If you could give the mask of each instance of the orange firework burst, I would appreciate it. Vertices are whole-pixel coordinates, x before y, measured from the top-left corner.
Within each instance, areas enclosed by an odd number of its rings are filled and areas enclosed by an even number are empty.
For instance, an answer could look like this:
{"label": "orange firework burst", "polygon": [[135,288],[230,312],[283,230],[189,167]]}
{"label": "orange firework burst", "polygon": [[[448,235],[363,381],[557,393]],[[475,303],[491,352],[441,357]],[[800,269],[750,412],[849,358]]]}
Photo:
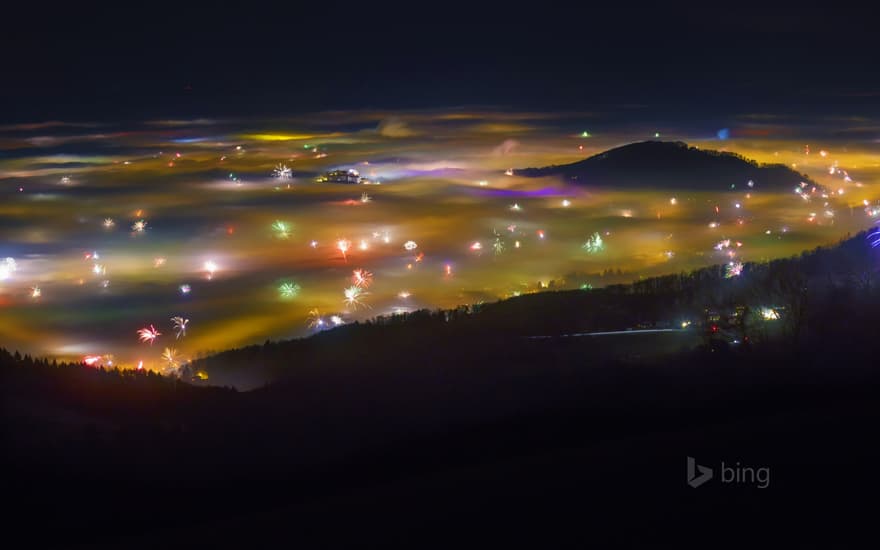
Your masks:
{"label": "orange firework burst", "polygon": [[358,269],[353,271],[352,282],[357,286],[363,288],[369,287],[372,283],[373,277],[372,273],[366,270],[362,269]]}

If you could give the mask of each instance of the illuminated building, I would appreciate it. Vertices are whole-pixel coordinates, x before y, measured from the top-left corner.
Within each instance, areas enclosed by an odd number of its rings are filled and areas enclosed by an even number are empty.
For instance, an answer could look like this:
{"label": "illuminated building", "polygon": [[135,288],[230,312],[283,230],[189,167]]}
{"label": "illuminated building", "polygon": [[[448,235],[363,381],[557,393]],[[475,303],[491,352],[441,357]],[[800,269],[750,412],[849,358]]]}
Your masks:
{"label": "illuminated building", "polygon": [[331,183],[354,184],[362,183],[362,179],[356,170],[335,170],[326,173],[317,180],[320,183]]}

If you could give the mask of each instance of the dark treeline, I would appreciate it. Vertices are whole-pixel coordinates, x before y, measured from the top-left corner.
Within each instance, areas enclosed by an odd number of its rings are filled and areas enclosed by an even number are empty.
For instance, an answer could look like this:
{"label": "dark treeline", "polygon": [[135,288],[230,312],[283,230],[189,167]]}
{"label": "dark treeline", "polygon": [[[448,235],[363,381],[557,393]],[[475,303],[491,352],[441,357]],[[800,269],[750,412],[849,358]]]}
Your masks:
{"label": "dark treeline", "polygon": [[32,460],[36,457],[49,458],[63,456],[67,466],[91,468],[90,463],[100,456],[126,463],[137,451],[144,458],[167,451],[147,444],[142,448],[130,448],[127,442],[136,442],[142,433],[169,434],[182,430],[228,400],[235,391],[213,387],[194,387],[175,378],[165,377],[150,371],[110,369],[30,358],[0,348],[0,367],[6,434],[15,443],[6,447],[7,458],[14,460]]}
{"label": "dark treeline", "polygon": [[[344,365],[353,370],[372,365],[411,363],[437,359],[461,349],[486,358],[519,352],[524,337],[645,328],[669,328],[689,320],[698,332],[708,312],[742,310],[740,333],[753,345],[805,347],[814,346],[828,338],[871,338],[871,321],[880,298],[876,255],[862,233],[834,245],[805,252],[800,256],[761,263],[746,263],[740,276],[727,278],[724,264],[591,290],[544,291],[491,303],[470,304],[451,310],[421,310],[400,315],[384,316],[322,332],[305,339],[273,342],[232,350],[195,361],[194,368],[206,370],[215,382],[243,387],[255,387],[315,365]],[[780,319],[769,324],[760,317],[764,308],[774,308]]]}

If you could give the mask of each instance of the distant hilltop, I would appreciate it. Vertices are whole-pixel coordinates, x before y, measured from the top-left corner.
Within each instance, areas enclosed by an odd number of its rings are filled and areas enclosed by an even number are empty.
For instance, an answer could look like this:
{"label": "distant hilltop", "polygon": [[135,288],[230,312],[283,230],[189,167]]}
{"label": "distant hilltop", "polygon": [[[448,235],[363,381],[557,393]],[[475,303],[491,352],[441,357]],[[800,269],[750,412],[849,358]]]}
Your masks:
{"label": "distant hilltop", "polygon": [[716,191],[729,190],[740,190],[750,187],[768,190],[789,190],[804,183],[820,188],[822,187],[803,175],[782,164],[761,164],[734,153],[700,149],[682,142],[660,141],[646,141],[621,146],[571,164],[515,170],[515,175],[527,177],[560,176],[571,182],[601,187],[652,188],[668,188]]}

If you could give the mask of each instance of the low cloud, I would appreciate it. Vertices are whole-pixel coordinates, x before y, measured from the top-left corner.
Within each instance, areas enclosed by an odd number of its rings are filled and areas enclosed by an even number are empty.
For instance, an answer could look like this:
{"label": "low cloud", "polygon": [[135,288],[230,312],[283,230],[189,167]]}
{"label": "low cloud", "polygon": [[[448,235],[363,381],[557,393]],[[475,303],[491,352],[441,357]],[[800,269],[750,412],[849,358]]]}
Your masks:
{"label": "low cloud", "polygon": [[518,141],[511,139],[507,139],[498,146],[493,149],[492,154],[495,156],[506,156],[512,154],[520,145]]}
{"label": "low cloud", "polygon": [[418,134],[408,126],[402,119],[395,117],[390,117],[380,122],[377,128],[378,133],[385,137],[398,138],[409,137]]}

